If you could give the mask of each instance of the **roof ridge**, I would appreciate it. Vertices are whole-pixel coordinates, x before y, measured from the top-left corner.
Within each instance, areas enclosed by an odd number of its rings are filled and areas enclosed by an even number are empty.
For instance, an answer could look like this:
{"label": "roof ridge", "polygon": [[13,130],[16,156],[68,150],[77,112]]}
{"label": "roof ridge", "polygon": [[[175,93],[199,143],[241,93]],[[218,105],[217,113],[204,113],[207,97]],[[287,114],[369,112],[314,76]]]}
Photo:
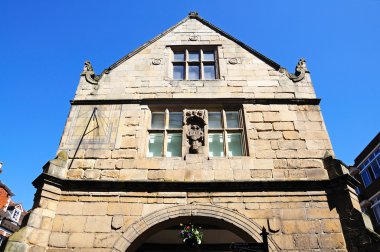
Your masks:
{"label": "roof ridge", "polygon": [[276,70],[278,70],[282,67],[279,64],[267,57],[257,51],[251,47],[247,45],[221,29],[202,18],[198,14],[198,12],[192,11],[183,19],[174,25],[163,32],[159,34],[139,47],[118,60],[108,68],[103,70],[99,76],[101,76],[108,73],[112,70],[150,45],[170,32],[185,22],[190,19],[195,19],[217,32],[229,39],[233,41],[272,67]]}

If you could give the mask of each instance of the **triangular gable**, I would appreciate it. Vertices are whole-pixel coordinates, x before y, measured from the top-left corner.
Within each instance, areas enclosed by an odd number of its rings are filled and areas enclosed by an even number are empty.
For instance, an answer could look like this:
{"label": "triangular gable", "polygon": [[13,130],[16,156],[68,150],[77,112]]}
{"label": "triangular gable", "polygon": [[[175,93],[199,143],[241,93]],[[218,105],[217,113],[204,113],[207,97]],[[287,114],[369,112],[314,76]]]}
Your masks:
{"label": "triangular gable", "polygon": [[138,53],[144,49],[169,33],[190,19],[195,19],[211,29],[229,39],[234,42],[266,63],[272,67],[276,70],[280,70],[281,66],[272,60],[250,47],[239,40],[210,23],[204,19],[198,16],[198,13],[194,12],[190,12],[188,16],[173,26],[157,36],[147,42],[133,51],[117,61],[108,68],[101,73],[107,73],[112,70]]}

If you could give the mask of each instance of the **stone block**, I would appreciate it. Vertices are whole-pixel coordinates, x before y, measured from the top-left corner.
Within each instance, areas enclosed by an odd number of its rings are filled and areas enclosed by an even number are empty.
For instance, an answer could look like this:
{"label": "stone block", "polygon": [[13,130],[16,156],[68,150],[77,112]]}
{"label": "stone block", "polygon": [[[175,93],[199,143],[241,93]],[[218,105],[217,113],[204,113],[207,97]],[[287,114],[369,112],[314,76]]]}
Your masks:
{"label": "stone block", "polygon": [[137,150],[135,149],[120,149],[118,150],[113,150],[111,155],[112,159],[129,159],[136,158],[137,154]]}
{"label": "stone block", "polygon": [[85,225],[86,221],[86,217],[80,216],[64,216],[63,219],[63,226],[62,231],[65,232],[73,233],[76,232],[83,232],[84,230]]}
{"label": "stone block", "polygon": [[297,234],[301,233],[306,234],[312,234],[321,233],[321,227],[319,221],[308,220],[304,220],[300,219],[301,220],[282,220],[282,227],[281,229],[283,233],[290,234]]}
{"label": "stone block", "polygon": [[233,180],[233,171],[229,169],[227,170],[215,170],[214,172],[215,180],[222,180],[220,181],[229,180]]}
{"label": "stone block", "polygon": [[130,214],[130,210],[131,206],[129,204],[123,203],[110,202],[109,204],[108,202],[107,214],[110,215],[128,215]]}
{"label": "stone block", "polygon": [[103,170],[101,173],[101,179],[108,180],[113,180],[118,178],[119,177],[119,173],[121,173],[117,170]]}
{"label": "stone block", "polygon": [[335,208],[331,210],[328,208],[308,208],[310,209],[306,209],[306,212],[308,219],[324,219],[339,218],[339,217]]}
{"label": "stone block", "polygon": [[106,202],[88,202],[90,203],[85,203],[83,207],[83,215],[91,215],[89,216],[96,215],[106,215],[107,211],[108,203]]}
{"label": "stone block", "polygon": [[296,131],[283,131],[283,135],[284,139],[289,140],[295,140],[300,139],[299,133]]}
{"label": "stone block", "polygon": [[97,234],[95,235],[94,246],[96,248],[112,248],[117,239],[121,236],[120,235],[116,233],[110,233],[106,234]]}
{"label": "stone block", "polygon": [[274,130],[279,131],[292,131],[294,130],[294,126],[293,122],[274,122],[273,125]]}
{"label": "stone block", "polygon": [[306,145],[305,141],[297,140],[281,140],[283,141],[278,141],[278,143],[279,149],[288,150],[295,150],[306,149]]}
{"label": "stone block", "polygon": [[63,218],[62,216],[58,216],[57,214],[53,220],[52,227],[52,231],[56,231],[58,232],[62,230],[63,224]]}
{"label": "stone block", "polygon": [[256,179],[265,179],[272,178],[273,174],[272,176],[272,170],[270,169],[263,169],[259,170],[253,169],[251,171],[250,169],[250,174],[251,178]]}
{"label": "stone block", "polygon": [[282,132],[278,131],[264,131],[262,132],[258,132],[258,135],[259,139],[270,140],[282,139],[283,137]]}
{"label": "stone block", "polygon": [[148,170],[146,169],[122,169],[124,170],[120,170],[120,175],[119,179],[122,180],[146,180],[148,175]]}
{"label": "stone block", "polygon": [[91,149],[87,149],[85,153],[85,158],[102,159],[107,159],[111,157],[111,151],[109,150],[101,150]]}
{"label": "stone block", "polygon": [[76,168],[83,169],[90,169],[94,167],[95,161],[94,159],[76,159],[72,161],[69,162],[72,162],[71,167],[73,169],[78,169]]}
{"label": "stone block", "polygon": [[337,219],[329,219],[325,220],[322,220],[321,223],[322,229],[324,233],[341,233],[342,231],[341,224],[339,220]]}
{"label": "stone block", "polygon": [[66,245],[70,248],[92,248],[94,245],[94,240],[95,234],[91,233],[73,233],[69,235],[68,245]]}
{"label": "stone block", "polygon": [[262,150],[258,151],[254,151],[256,152],[254,153],[256,158],[259,159],[267,159],[276,158],[276,152],[272,150]]}
{"label": "stone block", "polygon": [[123,149],[136,149],[137,147],[137,142],[135,137],[129,136],[124,136],[121,141],[121,143],[120,148]]}
{"label": "stone block", "polygon": [[68,233],[62,233],[52,232],[49,239],[49,246],[54,247],[60,248],[64,248],[67,246],[69,235]]}
{"label": "stone block", "polygon": [[263,122],[263,114],[260,112],[254,112],[252,113],[247,113],[247,117],[249,122]]}
{"label": "stone block", "polygon": [[79,169],[71,169],[67,171],[67,177],[71,179],[79,179],[83,177],[84,171],[85,170]]}
{"label": "stone block", "polygon": [[136,168],[137,166],[137,161],[134,159],[125,159],[121,160],[118,160],[116,164],[116,168],[119,169],[127,169]]}
{"label": "stone block", "polygon": [[112,217],[112,220],[111,225],[112,229],[117,230],[121,228],[123,226],[124,222],[124,216],[122,215],[116,215]]}
{"label": "stone block", "polygon": [[85,227],[85,232],[91,232],[89,233],[98,232],[110,232],[111,230],[111,225],[112,217],[110,216],[89,216],[88,215],[87,220]]}
{"label": "stone block", "polygon": [[101,159],[97,160],[95,164],[95,168],[103,170],[106,169],[115,169],[116,165],[116,161],[111,159]]}
{"label": "stone block", "polygon": [[234,180],[245,181],[250,180],[251,176],[251,171],[249,170],[233,170],[233,176]]}
{"label": "stone block", "polygon": [[255,129],[258,131],[271,131],[273,128],[271,123],[252,123],[252,125],[254,128]]}
{"label": "stone block", "polygon": [[337,234],[329,233],[331,234],[322,234],[318,235],[318,240],[321,249],[340,249],[345,248],[345,243],[343,235],[341,233]]}
{"label": "stone block", "polygon": [[263,117],[265,122],[276,122],[281,120],[280,117],[280,113],[278,112],[263,112]]}
{"label": "stone block", "polygon": [[254,150],[254,151],[265,150],[270,150],[272,149],[271,142],[267,140],[257,140],[253,142]]}
{"label": "stone block", "polygon": [[279,235],[273,235],[272,237],[276,243],[280,248],[282,250],[289,250],[296,249],[295,242],[293,236],[291,235],[277,234]]}
{"label": "stone block", "polygon": [[310,234],[306,235],[301,235],[297,234],[299,235],[295,235],[295,244],[297,249],[318,249],[319,247],[317,236],[315,235]]}
{"label": "stone block", "polygon": [[[159,161],[155,159],[152,159],[147,158],[143,159],[138,159],[136,164],[137,168],[154,169],[159,169],[160,167]],[[160,160],[162,160],[161,158]]]}
{"label": "stone block", "polygon": [[46,246],[48,243],[50,232],[46,230],[40,230],[36,229],[28,236],[28,240],[30,244],[35,245],[42,246]]}
{"label": "stone block", "polygon": [[301,220],[306,219],[306,212],[304,208],[299,208],[297,209],[282,209],[282,213],[281,218],[284,220]]}
{"label": "stone block", "polygon": [[306,173],[306,177],[310,179],[324,179],[328,178],[328,174],[326,170],[322,168],[310,168],[305,171]]}
{"label": "stone block", "polygon": [[254,161],[253,159],[254,166],[253,164],[254,169],[273,169],[274,167],[273,163],[273,159],[255,159]]}
{"label": "stone block", "polygon": [[79,202],[70,202],[60,201],[57,207],[57,214],[68,215],[82,215],[83,205],[83,203]]}
{"label": "stone block", "polygon": [[85,170],[84,173],[84,178],[87,179],[96,179],[100,178],[101,171],[97,169],[91,169],[89,170]]}

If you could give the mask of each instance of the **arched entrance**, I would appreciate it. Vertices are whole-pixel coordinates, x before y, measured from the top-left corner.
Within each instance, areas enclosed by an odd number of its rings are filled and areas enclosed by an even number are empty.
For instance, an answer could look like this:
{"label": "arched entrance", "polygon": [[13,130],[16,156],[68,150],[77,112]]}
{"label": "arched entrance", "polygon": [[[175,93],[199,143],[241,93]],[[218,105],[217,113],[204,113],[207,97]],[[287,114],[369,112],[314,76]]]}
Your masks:
{"label": "arched entrance", "polygon": [[[136,222],[129,226],[113,247],[113,251],[126,252],[133,252],[140,251],[144,252],[179,251],[187,251],[179,237],[180,223],[187,223],[191,222],[197,226],[201,226],[204,230],[204,234],[203,245],[194,251],[225,251],[225,247],[233,242],[240,243],[253,243],[262,241],[260,226],[243,215],[230,209],[213,205],[178,205],[153,212],[140,218]],[[277,251],[277,246],[270,237],[268,238],[269,251]]]}

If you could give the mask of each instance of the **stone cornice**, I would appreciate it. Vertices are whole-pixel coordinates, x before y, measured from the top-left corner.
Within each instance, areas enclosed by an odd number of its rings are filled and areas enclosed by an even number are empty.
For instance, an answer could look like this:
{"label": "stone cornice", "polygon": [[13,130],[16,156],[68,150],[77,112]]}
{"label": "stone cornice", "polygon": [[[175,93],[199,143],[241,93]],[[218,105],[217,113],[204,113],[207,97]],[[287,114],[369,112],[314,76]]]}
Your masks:
{"label": "stone cornice", "polygon": [[265,192],[263,191],[271,192],[320,191],[335,191],[345,185],[356,187],[359,182],[347,174],[335,178],[330,180],[297,180],[275,181],[222,181],[200,182],[177,182],[155,181],[126,181],[104,180],[76,180],[62,179],[43,173],[33,183],[34,187],[39,188],[45,183],[59,188],[64,191],[92,191],[95,187],[97,192]]}
{"label": "stone cornice", "polygon": [[72,100],[69,102],[73,105],[95,105],[118,104],[133,104],[154,105],[161,104],[159,105],[172,104],[226,104],[230,105],[253,104],[278,104],[311,105],[319,105],[321,100],[320,98],[308,99],[286,98],[280,99],[276,98],[256,98],[252,99],[240,98],[196,98],[198,99],[190,98],[155,98],[153,99],[113,99],[91,100]]}

